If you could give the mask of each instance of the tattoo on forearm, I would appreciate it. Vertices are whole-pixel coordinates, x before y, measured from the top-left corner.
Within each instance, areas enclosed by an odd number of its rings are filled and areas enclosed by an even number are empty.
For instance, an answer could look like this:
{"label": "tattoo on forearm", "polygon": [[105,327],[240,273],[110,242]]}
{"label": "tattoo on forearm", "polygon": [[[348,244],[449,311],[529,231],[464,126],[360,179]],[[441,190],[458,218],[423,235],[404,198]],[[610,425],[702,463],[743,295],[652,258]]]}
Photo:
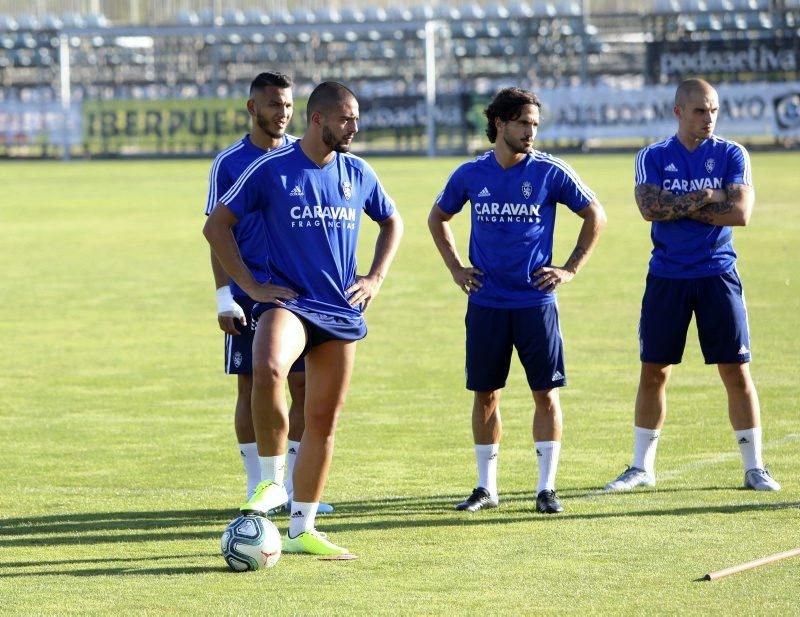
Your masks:
{"label": "tattoo on forearm", "polygon": [[635,194],[637,203],[642,213],[648,220],[659,221],[665,221],[683,218],[703,207],[707,196],[706,191],[697,191],[681,195],[676,195],[668,191],[662,191],[655,185],[646,184],[635,187]]}
{"label": "tattoo on forearm", "polygon": [[737,187],[729,187],[727,191],[727,197],[725,202],[715,202],[707,204],[704,208],[692,213],[689,218],[701,222],[714,225],[720,224],[716,216],[724,215],[734,210],[736,202],[741,198],[742,190]]}

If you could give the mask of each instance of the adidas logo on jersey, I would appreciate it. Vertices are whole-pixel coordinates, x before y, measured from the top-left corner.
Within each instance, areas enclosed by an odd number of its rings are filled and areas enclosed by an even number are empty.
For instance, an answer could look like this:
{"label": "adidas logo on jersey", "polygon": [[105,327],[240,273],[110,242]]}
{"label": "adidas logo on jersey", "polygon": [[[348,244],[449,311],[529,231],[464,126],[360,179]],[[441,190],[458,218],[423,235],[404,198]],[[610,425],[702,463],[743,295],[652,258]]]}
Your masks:
{"label": "adidas logo on jersey", "polygon": [[485,187],[478,193],[478,197],[487,197],[491,196],[491,195],[487,187]]}
{"label": "adidas logo on jersey", "polygon": [[553,373],[553,374],[551,378],[551,381],[556,381],[564,379],[564,375],[559,371],[558,370]]}
{"label": "adidas logo on jersey", "polygon": [[303,193],[304,194],[302,190],[299,186],[295,186],[291,191],[288,196],[303,196]]}
{"label": "adidas logo on jersey", "polygon": [[667,167],[664,168],[664,171],[671,172],[678,172],[678,170],[674,163],[670,163]]}
{"label": "adidas logo on jersey", "polygon": [[742,345],[739,349],[738,351],[738,355],[745,355],[751,352],[750,351],[745,345]]}

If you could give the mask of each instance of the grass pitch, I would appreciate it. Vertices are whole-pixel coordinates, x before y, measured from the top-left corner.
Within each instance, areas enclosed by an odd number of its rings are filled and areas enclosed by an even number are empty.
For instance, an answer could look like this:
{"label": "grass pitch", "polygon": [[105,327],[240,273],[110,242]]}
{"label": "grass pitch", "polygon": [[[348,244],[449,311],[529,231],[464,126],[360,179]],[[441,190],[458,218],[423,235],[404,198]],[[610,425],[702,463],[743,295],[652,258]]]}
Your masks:
{"label": "grass pitch", "polygon": [[[351,391],[338,433],[336,456],[325,496],[338,510],[317,525],[361,557],[353,562],[321,562],[305,556],[286,556],[269,572],[231,574],[218,554],[219,536],[243,498],[244,480],[232,427],[234,380],[222,374],[222,335],[217,329],[207,246],[201,234],[209,162],[138,162],[2,163],[2,245],[0,391],[0,614],[396,614],[657,613],[798,614],[800,560],[789,560],[712,583],[695,582],[708,571],[800,546],[800,425],[797,420],[800,307],[797,272],[797,176],[800,154],[756,154],[752,156],[758,199],[751,227],[735,231],[753,335],[753,373],[761,395],[766,460],[785,490],[772,495],[740,490],[743,472],[727,417],[724,391],[714,368],[703,366],[695,335],[690,333],[684,363],[675,369],[669,394],[670,410],[659,451],[656,489],[620,495],[597,495],[595,491],[630,463],[633,401],[638,378],[637,319],[650,245],[648,226],[639,217],[632,199],[633,155],[565,157],[597,193],[609,213],[609,225],[590,264],[559,295],[570,385],[561,392],[566,426],[557,487],[567,512],[546,518],[533,512],[537,471],[530,438],[531,396],[516,360],[503,401],[504,435],[500,457],[501,508],[468,516],[452,509],[475,485],[469,414],[471,397],[463,388],[463,296],[452,283],[428,235],[425,220],[432,201],[458,160],[371,159],[406,220],[406,235],[393,270],[367,316],[371,334],[360,346]],[[563,263],[574,245],[580,220],[563,209],[557,229],[555,261]],[[362,272],[371,253],[376,227],[366,220],[362,234]],[[462,253],[466,257],[467,212],[454,219]]]}

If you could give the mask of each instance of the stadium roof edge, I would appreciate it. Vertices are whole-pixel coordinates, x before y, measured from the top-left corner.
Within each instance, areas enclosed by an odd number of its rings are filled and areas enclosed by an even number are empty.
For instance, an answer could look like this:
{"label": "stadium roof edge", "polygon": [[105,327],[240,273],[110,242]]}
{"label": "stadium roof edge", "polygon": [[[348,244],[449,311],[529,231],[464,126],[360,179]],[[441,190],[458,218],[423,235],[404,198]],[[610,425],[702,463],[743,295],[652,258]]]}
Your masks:
{"label": "stadium roof edge", "polygon": [[343,33],[348,31],[367,32],[374,30],[397,30],[414,31],[424,28],[427,22],[446,24],[446,22],[438,20],[388,21],[370,23],[328,23],[264,25],[242,25],[202,26],[180,25],[148,26],[76,27],[65,27],[51,31],[60,34],[84,36],[164,36],[252,34],[268,31],[282,32],[288,34],[304,32],[320,32]]}

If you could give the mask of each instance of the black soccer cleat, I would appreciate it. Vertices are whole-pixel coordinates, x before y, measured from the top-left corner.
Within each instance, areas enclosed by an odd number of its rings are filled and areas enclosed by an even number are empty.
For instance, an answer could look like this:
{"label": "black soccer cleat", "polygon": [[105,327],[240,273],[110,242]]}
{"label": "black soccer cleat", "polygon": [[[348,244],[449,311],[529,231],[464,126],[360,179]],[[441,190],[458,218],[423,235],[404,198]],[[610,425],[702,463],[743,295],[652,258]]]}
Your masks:
{"label": "black soccer cleat", "polygon": [[498,499],[492,497],[486,489],[482,487],[478,487],[473,490],[471,495],[464,501],[456,505],[455,509],[458,511],[464,511],[475,512],[484,508],[494,508],[498,506]]}
{"label": "black soccer cleat", "polygon": [[556,497],[554,490],[544,490],[539,492],[536,498],[536,508],[537,512],[548,514],[561,513],[564,509]]}

